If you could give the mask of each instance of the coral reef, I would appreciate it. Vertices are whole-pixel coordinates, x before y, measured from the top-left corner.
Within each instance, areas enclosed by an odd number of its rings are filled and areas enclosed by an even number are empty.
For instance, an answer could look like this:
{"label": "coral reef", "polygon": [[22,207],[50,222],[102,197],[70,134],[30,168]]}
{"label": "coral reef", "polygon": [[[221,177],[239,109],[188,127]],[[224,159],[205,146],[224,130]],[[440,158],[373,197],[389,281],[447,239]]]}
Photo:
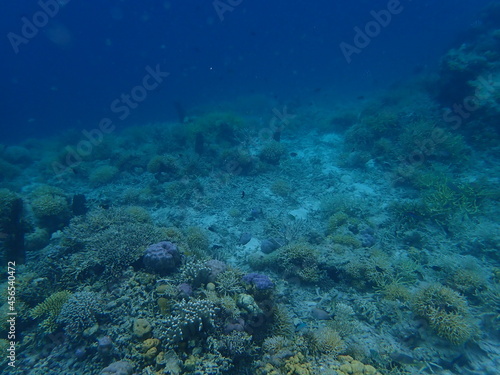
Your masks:
{"label": "coral reef", "polygon": [[144,254],[143,259],[146,269],[164,274],[174,270],[181,262],[181,255],[176,245],[169,241],[163,241],[158,243],[148,246]]}
{"label": "coral reef", "polygon": [[465,299],[456,292],[449,288],[438,284],[431,284],[418,290],[413,299],[413,306],[416,313],[426,319],[436,334],[446,339],[457,346],[464,343],[477,333],[477,329],[472,320],[469,308]]}
{"label": "coral reef", "polygon": [[32,194],[30,205],[36,218],[41,226],[53,231],[61,228],[68,223],[71,216],[71,210],[68,198],[63,190],[52,186],[44,185],[36,189]]}
{"label": "coral reef", "polygon": [[171,348],[180,342],[199,338],[209,330],[213,326],[216,312],[216,308],[213,303],[207,300],[196,299],[187,301],[183,300],[174,306],[171,316],[167,318],[163,324],[159,329],[160,334],[158,337],[166,344],[167,348]]}
{"label": "coral reef", "polygon": [[77,337],[83,335],[85,330],[94,326],[97,322],[97,315],[103,313],[103,308],[98,297],[95,293],[83,291],[73,294],[62,306],[56,322],[64,327],[65,332],[72,337]]}
{"label": "coral reef", "polygon": [[30,312],[31,317],[35,319],[45,316],[47,317],[40,323],[40,327],[41,327],[49,333],[53,332],[57,329],[57,325],[56,321],[64,305],[72,295],[69,291],[61,291],[52,294],[42,302],[33,308]]}

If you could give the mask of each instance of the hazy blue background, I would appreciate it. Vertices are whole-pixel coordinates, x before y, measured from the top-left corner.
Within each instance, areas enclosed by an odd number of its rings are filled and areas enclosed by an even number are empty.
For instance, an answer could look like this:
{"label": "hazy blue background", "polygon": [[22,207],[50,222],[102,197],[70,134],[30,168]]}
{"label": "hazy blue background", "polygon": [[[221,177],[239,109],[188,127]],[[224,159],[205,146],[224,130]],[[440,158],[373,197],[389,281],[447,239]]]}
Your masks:
{"label": "hazy blue background", "polygon": [[211,0],[131,1],[69,0],[39,33],[15,54],[7,38],[9,32],[20,34],[23,15],[31,19],[40,8],[36,1],[17,0],[3,5],[0,13],[1,45],[0,142],[4,143],[28,137],[39,137],[71,128],[94,128],[101,117],[114,116],[109,107],[111,102],[141,82],[146,66],[158,64],[171,74],[120,126],[156,121],[177,119],[171,102],[180,101],[187,108],[211,100],[249,93],[265,93],[286,101],[293,96],[305,99],[318,94],[319,89],[334,89],[340,92],[359,94],[391,84],[414,74],[415,70],[435,68],[443,54],[477,18],[478,11],[490,1],[483,0],[400,1],[404,9],[360,55],[353,55],[353,63],[347,64],[339,49],[340,41],[352,43],[355,25],[362,27],[371,20],[370,11],[385,9],[388,2],[375,0],[347,1],[317,0],[313,2],[288,0],[256,1],[244,0],[220,21]]}

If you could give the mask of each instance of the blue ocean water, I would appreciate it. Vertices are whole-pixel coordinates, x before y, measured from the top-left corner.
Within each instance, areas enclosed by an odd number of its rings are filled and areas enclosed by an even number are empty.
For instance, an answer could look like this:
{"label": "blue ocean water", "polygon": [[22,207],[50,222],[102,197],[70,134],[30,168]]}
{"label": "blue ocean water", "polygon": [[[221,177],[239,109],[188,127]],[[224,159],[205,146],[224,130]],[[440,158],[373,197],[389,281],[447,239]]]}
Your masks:
{"label": "blue ocean water", "polygon": [[[276,1],[272,3],[240,1],[231,2],[199,1],[140,3],[129,1],[112,1],[107,3],[58,0],[46,20],[41,14],[43,1],[18,1],[5,7],[1,13],[0,71],[2,84],[0,115],[2,119],[0,139],[7,142],[54,134],[69,128],[85,128],[109,115],[111,102],[137,85],[144,75],[145,67],[158,65],[170,74],[167,80],[136,109],[123,125],[171,119],[177,117],[172,103],[180,100],[186,108],[216,99],[224,99],[252,93],[265,93],[273,95],[283,101],[296,97],[306,100],[320,89],[334,89],[343,94],[358,94],[388,86],[410,76],[417,70],[436,68],[440,57],[477,19],[478,12],[489,1],[400,1],[401,9],[359,55],[353,55],[352,63],[348,65],[338,45],[342,42],[353,43],[354,27],[363,27],[373,18],[370,12],[387,9],[388,1],[317,1],[311,4],[303,1]],[[32,22],[39,24],[31,30],[23,19]]]}
{"label": "blue ocean water", "polygon": [[473,0],[257,1],[242,0],[172,1],[20,0],[2,7],[0,18],[0,374],[25,375],[345,375],[500,374],[500,348],[500,1]]}

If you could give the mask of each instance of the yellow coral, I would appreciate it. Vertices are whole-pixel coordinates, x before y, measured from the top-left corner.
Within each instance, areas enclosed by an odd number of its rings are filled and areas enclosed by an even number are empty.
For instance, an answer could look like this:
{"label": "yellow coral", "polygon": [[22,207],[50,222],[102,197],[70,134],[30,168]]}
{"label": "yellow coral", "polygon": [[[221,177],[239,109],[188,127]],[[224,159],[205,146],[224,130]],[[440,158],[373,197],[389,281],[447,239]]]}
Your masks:
{"label": "yellow coral", "polygon": [[366,365],[359,361],[355,360],[349,356],[339,356],[338,358],[343,364],[332,366],[332,369],[336,370],[339,375],[381,375],[381,373],[377,371],[374,367],[370,365]]}
{"label": "yellow coral", "polygon": [[170,304],[167,298],[161,297],[157,299],[157,302],[158,306],[162,315],[165,315],[169,313],[171,308]]}
{"label": "yellow coral", "polygon": [[468,341],[478,328],[471,322],[470,313],[466,300],[456,292],[449,288],[438,284],[431,284],[420,289],[416,294],[413,301],[413,307],[416,313],[426,319],[429,323],[432,329],[440,336],[457,345]]}
{"label": "yellow coral", "polygon": [[310,362],[305,362],[305,358],[303,354],[299,352],[294,356],[289,358],[285,363],[285,368],[287,375],[313,375],[312,370]]}
{"label": "yellow coral", "polygon": [[338,234],[340,235],[335,235],[330,237],[333,242],[337,244],[348,246],[355,248],[357,248],[361,247],[361,242],[355,237],[351,235],[343,234]]}
{"label": "yellow coral", "polygon": [[152,327],[148,320],[143,318],[139,318],[134,320],[133,327],[133,332],[136,337],[140,339],[144,339],[149,337],[151,333],[152,329]]}
{"label": "yellow coral", "polygon": [[160,343],[160,340],[156,338],[149,338],[145,340],[141,343],[141,347],[142,351],[146,352],[150,349],[154,347],[158,347]]}
{"label": "yellow coral", "polygon": [[40,323],[40,327],[42,327],[50,333],[54,331],[57,327],[56,319],[61,311],[62,307],[72,294],[68,291],[62,291],[54,293],[32,309],[30,312],[31,317],[35,319],[44,316],[47,318]]}

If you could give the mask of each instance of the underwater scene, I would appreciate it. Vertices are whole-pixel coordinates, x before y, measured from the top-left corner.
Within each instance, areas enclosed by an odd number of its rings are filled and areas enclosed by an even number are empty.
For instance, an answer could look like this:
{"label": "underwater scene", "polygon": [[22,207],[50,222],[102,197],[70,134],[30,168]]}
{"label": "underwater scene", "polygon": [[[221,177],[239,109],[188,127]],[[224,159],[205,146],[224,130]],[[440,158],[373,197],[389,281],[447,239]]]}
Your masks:
{"label": "underwater scene", "polygon": [[1,6],[0,68],[0,374],[39,375],[499,375],[500,369],[500,1],[335,0],[254,2],[242,0],[129,1],[21,0]]}

